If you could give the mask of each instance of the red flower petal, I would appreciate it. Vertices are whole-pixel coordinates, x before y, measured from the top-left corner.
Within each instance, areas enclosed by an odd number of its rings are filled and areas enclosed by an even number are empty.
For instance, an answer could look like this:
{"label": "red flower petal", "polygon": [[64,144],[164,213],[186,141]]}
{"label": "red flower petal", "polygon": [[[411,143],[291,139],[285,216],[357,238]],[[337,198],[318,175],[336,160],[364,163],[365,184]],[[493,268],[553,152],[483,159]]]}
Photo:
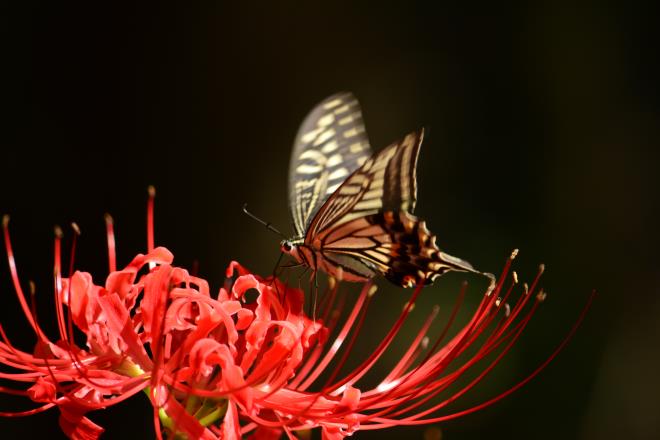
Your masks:
{"label": "red flower petal", "polygon": [[225,277],[229,278],[233,277],[235,272],[236,272],[240,275],[250,274],[250,272],[242,266],[242,265],[235,261],[231,261],[229,265],[226,270]]}
{"label": "red flower petal", "polygon": [[61,414],[59,418],[59,423],[62,430],[66,436],[73,440],[97,440],[105,430],[83,415],[85,414],[84,408],[68,400],[59,404]]}
{"label": "red flower petal", "polygon": [[238,416],[238,412],[236,408],[236,404],[230,401],[229,400],[227,409],[222,426],[222,439],[241,439],[240,426]]}
{"label": "red flower petal", "polygon": [[242,309],[237,312],[238,319],[236,323],[236,329],[240,331],[247,329],[253,321],[254,315],[252,311],[247,309]]}
{"label": "red flower petal", "polygon": [[254,289],[258,290],[261,295],[262,291],[261,283],[252,275],[248,274],[246,275],[242,275],[237,278],[232,288],[232,293],[235,298],[238,299],[242,298],[245,293],[250,289]]}
{"label": "red flower petal", "polygon": [[283,431],[282,429],[278,429],[259,426],[254,432],[248,439],[251,440],[277,440],[281,439]]}
{"label": "red flower petal", "polygon": [[51,402],[55,400],[56,394],[56,388],[52,381],[44,378],[43,377],[39,377],[34,385],[28,389],[28,395],[33,401],[40,402]]}

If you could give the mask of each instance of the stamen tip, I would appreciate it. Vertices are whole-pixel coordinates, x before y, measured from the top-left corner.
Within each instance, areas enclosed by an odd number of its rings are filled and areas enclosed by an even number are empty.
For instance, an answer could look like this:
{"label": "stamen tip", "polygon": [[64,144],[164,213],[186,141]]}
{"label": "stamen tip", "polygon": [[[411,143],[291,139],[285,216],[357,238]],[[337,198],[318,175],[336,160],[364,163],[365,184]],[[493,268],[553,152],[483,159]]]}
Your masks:
{"label": "stamen tip", "polygon": [[154,198],[156,194],[156,191],[155,186],[151,185],[149,185],[147,189],[148,190],[148,194],[150,198]]}
{"label": "stamen tip", "polygon": [[505,303],[504,308],[504,313],[505,317],[509,317],[510,316],[511,310],[509,303]]}
{"label": "stamen tip", "polygon": [[512,273],[514,284],[518,284],[519,281],[517,272],[515,271],[512,272]]}
{"label": "stamen tip", "polygon": [[515,259],[519,252],[519,249],[514,249],[511,254],[510,256],[510,260],[511,260]]}
{"label": "stamen tip", "polygon": [[112,216],[108,213],[105,213],[104,216],[105,221],[107,225],[113,225],[114,221]]}
{"label": "stamen tip", "polygon": [[368,295],[370,297],[371,297],[375,294],[378,289],[379,288],[375,285],[372,285],[369,290]]}
{"label": "stamen tip", "polygon": [[545,300],[548,294],[542,289],[541,289],[536,296],[537,300],[540,302],[546,301]]}
{"label": "stamen tip", "polygon": [[443,432],[442,431],[439,427],[435,426],[430,426],[424,431],[423,435],[423,439],[426,440],[442,440],[443,436]]}
{"label": "stamen tip", "polygon": [[63,232],[60,226],[59,225],[55,225],[54,228],[54,233],[56,238],[61,239],[63,236]]}
{"label": "stamen tip", "polygon": [[2,218],[2,227],[7,229],[10,218],[9,214],[4,214]]}
{"label": "stamen tip", "polygon": [[430,341],[428,336],[424,336],[421,342],[421,345],[422,349],[426,349],[428,347],[429,341]]}
{"label": "stamen tip", "polygon": [[408,301],[405,303],[404,304],[402,309],[405,310],[407,309],[409,312],[413,311],[415,307],[415,303],[411,303]]}
{"label": "stamen tip", "polygon": [[539,273],[543,273],[545,270],[545,264],[540,264],[539,267]]}
{"label": "stamen tip", "polygon": [[74,222],[73,223],[72,221],[71,226],[75,234],[79,236],[81,235],[81,231],[78,225]]}
{"label": "stamen tip", "polygon": [[328,285],[330,290],[334,289],[337,283],[336,279],[334,277],[330,276],[329,278],[328,276]]}
{"label": "stamen tip", "polygon": [[437,305],[434,305],[432,309],[432,313],[437,314],[439,312],[440,308],[440,306],[436,304]]}
{"label": "stamen tip", "polygon": [[497,285],[496,280],[495,278],[492,278],[486,291],[485,296],[490,296],[495,289]]}
{"label": "stamen tip", "polygon": [[30,294],[32,296],[34,296],[36,292],[36,284],[31,280],[28,281]]}
{"label": "stamen tip", "polygon": [[529,292],[529,287],[527,283],[523,283],[524,294],[527,295]]}

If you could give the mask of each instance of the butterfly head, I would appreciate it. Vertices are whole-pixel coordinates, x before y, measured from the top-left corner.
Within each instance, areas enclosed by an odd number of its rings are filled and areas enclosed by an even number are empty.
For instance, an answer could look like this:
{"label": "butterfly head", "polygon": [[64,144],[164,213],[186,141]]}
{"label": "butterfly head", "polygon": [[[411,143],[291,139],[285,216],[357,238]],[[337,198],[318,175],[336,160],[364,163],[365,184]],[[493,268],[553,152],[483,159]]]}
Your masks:
{"label": "butterfly head", "polygon": [[281,243],[281,251],[286,254],[291,256],[298,262],[303,262],[299,252],[298,247],[293,241],[289,240],[283,240]]}

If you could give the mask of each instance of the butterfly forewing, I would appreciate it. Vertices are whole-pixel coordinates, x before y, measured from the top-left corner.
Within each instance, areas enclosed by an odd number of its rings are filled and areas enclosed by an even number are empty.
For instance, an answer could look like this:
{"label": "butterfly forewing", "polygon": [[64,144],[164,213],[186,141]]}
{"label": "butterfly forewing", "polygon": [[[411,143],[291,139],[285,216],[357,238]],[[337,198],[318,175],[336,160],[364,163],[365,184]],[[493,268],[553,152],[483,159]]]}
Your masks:
{"label": "butterfly forewing", "polygon": [[343,92],[333,95],[320,102],[307,116],[301,125],[295,141],[290,165],[289,184],[289,202],[295,230],[298,237],[304,236],[309,224],[319,209],[343,182],[371,156],[371,151],[365,130],[359,103],[352,94]]}
{"label": "butterfly forewing", "polygon": [[409,134],[401,141],[393,143],[370,158],[347,178],[344,182],[330,197],[320,209],[309,226],[305,242],[311,244],[313,238],[328,228],[335,228],[346,222],[386,210],[400,210],[412,212],[416,201],[416,165],[420,147],[423,137],[423,130]]}

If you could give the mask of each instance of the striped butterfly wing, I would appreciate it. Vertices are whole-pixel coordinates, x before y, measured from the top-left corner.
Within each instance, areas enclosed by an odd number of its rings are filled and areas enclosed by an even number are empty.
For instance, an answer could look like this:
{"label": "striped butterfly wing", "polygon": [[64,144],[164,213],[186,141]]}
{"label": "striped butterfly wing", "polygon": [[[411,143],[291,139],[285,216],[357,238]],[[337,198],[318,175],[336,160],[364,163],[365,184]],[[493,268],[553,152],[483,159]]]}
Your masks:
{"label": "striped butterfly wing", "polygon": [[344,181],[321,208],[313,219],[307,231],[305,243],[311,244],[311,239],[329,228],[334,228],[352,220],[386,210],[400,210],[412,212],[416,202],[416,164],[423,136],[423,129],[408,135],[401,141],[393,143],[368,159]]}
{"label": "striped butterfly wing", "polygon": [[321,253],[326,264],[326,270],[331,273],[336,273],[339,266],[342,272],[362,278],[370,278],[374,273],[379,273],[395,284],[404,287],[413,287],[419,283],[430,284],[437,277],[451,270],[476,272],[468,262],[442,252],[436,245],[436,238],[427,228],[424,221],[405,211],[385,211],[351,220],[335,228],[326,229],[320,237],[323,242]]}
{"label": "striped butterfly wing", "polygon": [[320,250],[328,273],[338,273],[337,269],[358,278],[369,278],[378,272],[395,284],[410,288],[420,282],[428,284],[436,277],[449,270],[474,271],[469,263],[441,252],[435,243],[435,238],[421,221],[412,214],[416,200],[416,163],[424,132],[420,130],[389,146],[368,160],[345,181],[321,208],[312,222],[305,239],[306,244]]}
{"label": "striped butterfly wing", "polygon": [[344,92],[330,96],[315,106],[302,123],[297,134],[291,158],[289,176],[289,204],[297,237],[303,237],[311,221],[319,209],[349,175],[361,166],[372,154],[365,130],[359,103],[352,94]]}

